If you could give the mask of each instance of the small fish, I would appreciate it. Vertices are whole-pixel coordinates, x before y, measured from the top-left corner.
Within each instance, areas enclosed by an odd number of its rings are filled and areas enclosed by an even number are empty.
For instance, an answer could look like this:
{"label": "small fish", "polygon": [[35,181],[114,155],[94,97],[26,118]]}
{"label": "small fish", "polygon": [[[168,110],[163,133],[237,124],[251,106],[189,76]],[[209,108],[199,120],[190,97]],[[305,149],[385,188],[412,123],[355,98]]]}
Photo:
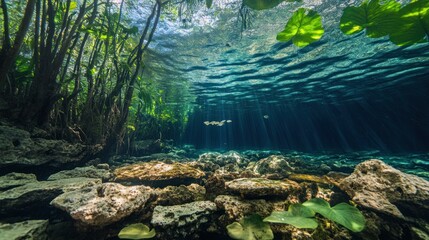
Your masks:
{"label": "small fish", "polygon": [[269,119],[269,115],[264,115],[263,118],[265,119]]}
{"label": "small fish", "polygon": [[227,120],[222,120],[221,123],[225,123],[226,121]]}
{"label": "small fish", "polygon": [[232,120],[228,120],[225,122],[230,123],[232,122]]}

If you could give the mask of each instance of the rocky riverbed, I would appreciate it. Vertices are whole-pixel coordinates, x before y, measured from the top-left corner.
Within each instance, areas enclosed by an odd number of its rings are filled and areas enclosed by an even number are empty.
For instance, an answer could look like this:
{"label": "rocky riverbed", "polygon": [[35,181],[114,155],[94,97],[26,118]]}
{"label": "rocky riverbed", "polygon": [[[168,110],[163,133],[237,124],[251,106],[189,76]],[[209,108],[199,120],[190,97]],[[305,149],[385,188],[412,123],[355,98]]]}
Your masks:
{"label": "rocky riverbed", "polygon": [[425,179],[427,171],[426,155],[397,156],[393,158],[373,156],[378,152],[353,153],[348,155],[332,154],[319,155],[294,152],[260,151],[198,152],[187,147],[181,149],[173,148],[168,152],[136,157],[116,156],[109,159],[86,159],[87,154],[93,147],[53,140],[46,140],[23,130],[18,130],[8,126],[0,126],[0,148],[2,152],[0,167],[0,240],[26,239],[47,240],[96,239],[117,239],[121,229],[134,223],[143,223],[156,231],[154,239],[229,239],[226,226],[254,214],[267,217],[274,211],[286,211],[291,204],[304,202],[314,198],[323,198],[333,206],[342,202],[354,204],[366,218],[366,228],[360,232],[352,232],[334,222],[318,217],[319,225],[316,229],[299,229],[287,224],[270,224],[275,239],[429,239],[429,182]]}

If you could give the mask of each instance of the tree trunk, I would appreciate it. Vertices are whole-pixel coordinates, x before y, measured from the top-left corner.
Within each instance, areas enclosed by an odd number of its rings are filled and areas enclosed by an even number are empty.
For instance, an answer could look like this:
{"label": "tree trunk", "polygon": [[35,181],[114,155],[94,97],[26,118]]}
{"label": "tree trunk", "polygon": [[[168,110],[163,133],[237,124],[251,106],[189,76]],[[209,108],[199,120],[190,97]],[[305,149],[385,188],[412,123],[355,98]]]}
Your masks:
{"label": "tree trunk", "polygon": [[8,21],[6,1],[2,0],[2,5],[3,11],[5,18],[4,17],[5,31],[5,43],[0,53],[0,91],[7,81],[7,76],[11,70],[14,64],[19,52],[24,40],[26,34],[30,25],[35,6],[36,0],[28,0],[24,14],[24,16],[22,20],[15,38],[13,45],[9,48],[5,49],[9,43],[8,42],[10,38],[9,33],[6,33],[8,30]]}

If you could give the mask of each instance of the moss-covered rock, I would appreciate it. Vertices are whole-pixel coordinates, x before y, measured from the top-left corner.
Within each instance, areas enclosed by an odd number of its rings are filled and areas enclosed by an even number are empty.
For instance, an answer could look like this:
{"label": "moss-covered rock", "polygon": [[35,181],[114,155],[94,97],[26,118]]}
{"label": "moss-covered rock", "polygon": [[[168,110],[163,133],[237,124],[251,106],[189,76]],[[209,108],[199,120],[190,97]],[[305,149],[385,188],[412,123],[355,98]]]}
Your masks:
{"label": "moss-covered rock", "polygon": [[156,161],[151,162],[139,163],[117,168],[114,172],[115,177],[115,181],[122,182],[127,182],[140,183],[151,186],[158,187],[172,185],[176,185],[188,184],[196,182],[200,179],[205,176],[204,172],[200,170],[190,166],[187,164],[179,163],[175,162],[171,163],[167,163]]}
{"label": "moss-covered rock", "polygon": [[273,180],[262,178],[239,178],[225,183],[226,189],[238,193],[243,196],[251,198],[260,197],[274,197],[272,196],[281,197],[286,197],[295,190],[300,188],[299,184],[293,181],[285,179],[286,180]]}

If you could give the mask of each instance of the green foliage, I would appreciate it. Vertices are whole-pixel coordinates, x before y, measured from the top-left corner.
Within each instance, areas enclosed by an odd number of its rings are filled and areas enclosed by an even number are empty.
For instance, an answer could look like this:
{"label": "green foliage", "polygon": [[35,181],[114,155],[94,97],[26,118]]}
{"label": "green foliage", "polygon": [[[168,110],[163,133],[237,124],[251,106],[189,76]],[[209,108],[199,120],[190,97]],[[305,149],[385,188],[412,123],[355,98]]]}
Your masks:
{"label": "green foliage", "polygon": [[381,37],[389,34],[390,29],[394,28],[397,24],[397,13],[400,8],[400,4],[394,0],[390,0],[386,2],[382,5],[380,5],[379,0],[371,0],[373,1],[363,3],[357,7],[347,7],[344,11],[340,21],[340,28],[343,33],[348,34],[354,34],[366,29],[367,36],[375,38]]}
{"label": "green foliage", "polygon": [[333,207],[330,206],[328,202],[322,199],[318,198],[314,198],[307,201],[302,204],[304,206],[310,209],[315,212],[320,214],[326,218],[331,220],[341,225],[354,232],[359,232],[363,230],[365,226],[365,219],[361,212],[357,208],[346,203],[342,203],[338,204]]}
{"label": "green foliage", "polygon": [[288,209],[288,211],[280,211],[272,212],[270,216],[266,217],[263,221],[266,222],[277,223],[281,223],[293,225],[294,227],[301,228],[308,228],[313,229],[317,228],[318,224],[314,218],[315,214],[311,209],[300,204],[291,204]]}
{"label": "green foliage", "polygon": [[252,9],[256,10],[260,10],[269,9],[273,8],[277,6],[285,0],[243,0],[243,4],[247,6]]}
{"label": "green foliage", "polygon": [[415,0],[401,8],[400,3],[393,0],[389,0],[380,5],[379,0],[372,0],[368,2],[364,2],[358,7],[353,6],[345,8],[340,21],[340,29],[346,34],[354,34],[366,29],[367,36],[376,38],[389,35],[391,41],[399,46],[410,45],[426,41],[429,34],[429,0]]}
{"label": "green foliage", "polygon": [[365,219],[361,212],[357,208],[346,203],[340,203],[333,207],[331,207],[327,201],[319,198],[315,198],[307,201],[302,204],[294,204],[290,205],[288,211],[278,212],[273,212],[271,215],[264,219],[265,222],[281,223],[290,224],[298,228],[317,228],[317,221],[314,219],[315,213],[319,213],[324,217],[341,225],[354,232],[359,232],[363,230],[365,226]]}
{"label": "green foliage", "polygon": [[207,8],[211,8],[213,1],[214,0],[206,0],[206,6]]}
{"label": "green foliage", "polygon": [[304,47],[315,41],[319,40],[323,35],[324,31],[322,24],[321,17],[318,13],[312,10],[307,10],[303,8],[299,8],[293,15],[289,20],[286,25],[284,30],[277,35],[277,40],[285,42],[292,40],[295,45],[299,47]]}
{"label": "green foliage", "polygon": [[118,237],[121,239],[147,239],[155,237],[156,234],[155,229],[150,230],[149,227],[144,224],[140,223],[136,223],[138,224],[132,224],[124,228],[119,232]]}
{"label": "green foliage", "polygon": [[398,22],[399,24],[392,29],[390,36],[390,40],[394,43],[401,46],[404,45],[411,45],[417,43],[424,42],[428,42],[429,30],[429,0],[417,0],[413,1],[399,10],[398,15],[399,20]]}
{"label": "green foliage", "polygon": [[257,214],[253,214],[253,215],[245,217],[239,222],[235,222],[227,226],[228,235],[233,239],[248,240],[270,240],[274,238],[273,233],[268,223],[263,222],[261,217]]}

